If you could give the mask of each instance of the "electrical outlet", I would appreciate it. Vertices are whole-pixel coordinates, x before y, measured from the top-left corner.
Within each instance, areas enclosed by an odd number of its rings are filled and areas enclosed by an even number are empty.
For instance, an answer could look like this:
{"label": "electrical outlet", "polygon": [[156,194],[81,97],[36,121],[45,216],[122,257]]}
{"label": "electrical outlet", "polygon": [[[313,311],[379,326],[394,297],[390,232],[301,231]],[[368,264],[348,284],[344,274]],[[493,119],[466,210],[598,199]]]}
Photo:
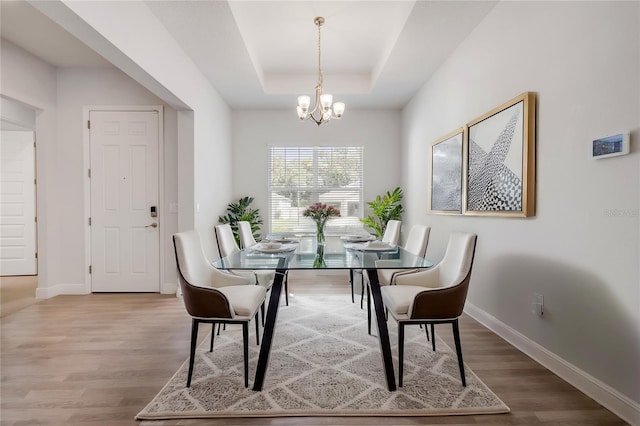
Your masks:
{"label": "electrical outlet", "polygon": [[543,316],[544,312],[544,298],[542,294],[534,293],[533,298],[532,307],[532,311],[535,315],[539,316]]}

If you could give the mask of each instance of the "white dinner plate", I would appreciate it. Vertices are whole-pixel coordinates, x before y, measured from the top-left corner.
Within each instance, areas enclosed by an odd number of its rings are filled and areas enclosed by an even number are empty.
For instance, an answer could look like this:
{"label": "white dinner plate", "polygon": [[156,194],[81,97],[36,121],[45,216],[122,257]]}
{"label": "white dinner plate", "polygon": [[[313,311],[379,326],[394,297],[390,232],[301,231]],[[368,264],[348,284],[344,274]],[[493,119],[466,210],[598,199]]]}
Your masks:
{"label": "white dinner plate", "polygon": [[372,236],[362,236],[353,235],[349,236],[345,236],[341,237],[342,240],[346,242],[356,243],[359,242],[365,242],[370,241],[374,239]]}
{"label": "white dinner plate", "polygon": [[366,244],[354,244],[353,243],[352,248],[360,251],[393,251],[397,249],[397,246],[393,245],[385,244],[387,245],[378,245],[370,246],[365,243]]}
{"label": "white dinner plate", "polygon": [[280,253],[292,251],[296,249],[296,244],[284,244],[276,248],[270,248],[262,247],[258,244],[252,248],[255,252],[256,251],[263,253]]}

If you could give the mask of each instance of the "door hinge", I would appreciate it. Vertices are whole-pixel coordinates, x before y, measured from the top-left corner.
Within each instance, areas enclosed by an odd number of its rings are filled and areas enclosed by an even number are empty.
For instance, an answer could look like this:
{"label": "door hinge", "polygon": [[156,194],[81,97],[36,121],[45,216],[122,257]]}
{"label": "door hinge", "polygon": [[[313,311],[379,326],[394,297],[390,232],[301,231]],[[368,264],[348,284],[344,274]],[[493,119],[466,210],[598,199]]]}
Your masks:
{"label": "door hinge", "polygon": [[88,225],[91,226],[92,224],[91,217],[89,217],[88,220]]}
{"label": "door hinge", "polygon": [[38,216],[34,217],[34,222],[37,223],[37,217]]}
{"label": "door hinge", "polygon": [[88,177],[91,178],[91,169],[88,169]]}
{"label": "door hinge", "polygon": [[89,274],[92,274],[92,265],[89,265]]}
{"label": "door hinge", "polygon": [[87,120],[87,128],[90,129],[90,120]]}
{"label": "door hinge", "polygon": [[35,259],[38,259],[38,254],[36,251],[35,255]]}

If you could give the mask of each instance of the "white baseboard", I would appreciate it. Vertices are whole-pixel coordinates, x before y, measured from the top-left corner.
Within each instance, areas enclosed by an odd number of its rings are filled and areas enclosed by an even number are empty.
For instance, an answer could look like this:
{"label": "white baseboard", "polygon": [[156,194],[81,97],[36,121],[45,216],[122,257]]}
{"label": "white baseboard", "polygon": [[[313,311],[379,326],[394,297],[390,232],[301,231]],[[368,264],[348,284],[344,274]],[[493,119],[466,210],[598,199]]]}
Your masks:
{"label": "white baseboard", "polygon": [[501,337],[521,351],[548,369],[633,426],[640,426],[640,404],[634,401],[553,353],[474,305],[467,302],[464,311],[471,317]]}
{"label": "white baseboard", "polygon": [[54,286],[42,288],[38,287],[36,290],[36,299],[48,299],[60,295],[84,295],[89,294],[86,289],[84,284],[60,284]]}
{"label": "white baseboard", "polygon": [[[87,291],[84,284],[60,284],[50,287],[42,288],[38,287],[36,290],[36,299],[48,299],[60,295],[84,295],[92,293]],[[165,283],[160,292],[162,294],[176,294],[177,287],[176,283]]]}

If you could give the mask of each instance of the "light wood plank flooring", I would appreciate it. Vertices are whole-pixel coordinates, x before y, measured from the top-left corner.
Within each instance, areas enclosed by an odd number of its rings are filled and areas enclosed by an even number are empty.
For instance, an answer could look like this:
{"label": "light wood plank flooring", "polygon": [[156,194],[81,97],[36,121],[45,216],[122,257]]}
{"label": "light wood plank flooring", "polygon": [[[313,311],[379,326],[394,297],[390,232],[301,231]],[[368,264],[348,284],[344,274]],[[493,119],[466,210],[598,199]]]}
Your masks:
{"label": "light wood plank flooring", "polygon": [[37,276],[5,276],[0,278],[0,317],[4,317],[27,307],[37,302],[35,297],[37,285]]}
{"label": "light wood plank flooring", "polygon": [[[7,426],[30,425],[137,425],[134,417],[156,394],[188,356],[190,321],[179,298],[154,294],[95,294],[84,296],[60,296],[34,304],[2,318],[1,355],[1,390],[0,423]],[[623,421],[468,317],[464,317],[461,324],[462,342],[465,361],[475,372],[512,410],[511,414],[497,415],[437,417],[349,418],[250,418],[168,421],[152,424],[171,425],[417,425],[625,425]],[[346,275],[331,274],[316,276],[293,271],[290,275],[290,293],[343,294],[350,299]],[[449,345],[453,345],[450,329],[435,329]],[[206,327],[199,338],[205,338]]]}

